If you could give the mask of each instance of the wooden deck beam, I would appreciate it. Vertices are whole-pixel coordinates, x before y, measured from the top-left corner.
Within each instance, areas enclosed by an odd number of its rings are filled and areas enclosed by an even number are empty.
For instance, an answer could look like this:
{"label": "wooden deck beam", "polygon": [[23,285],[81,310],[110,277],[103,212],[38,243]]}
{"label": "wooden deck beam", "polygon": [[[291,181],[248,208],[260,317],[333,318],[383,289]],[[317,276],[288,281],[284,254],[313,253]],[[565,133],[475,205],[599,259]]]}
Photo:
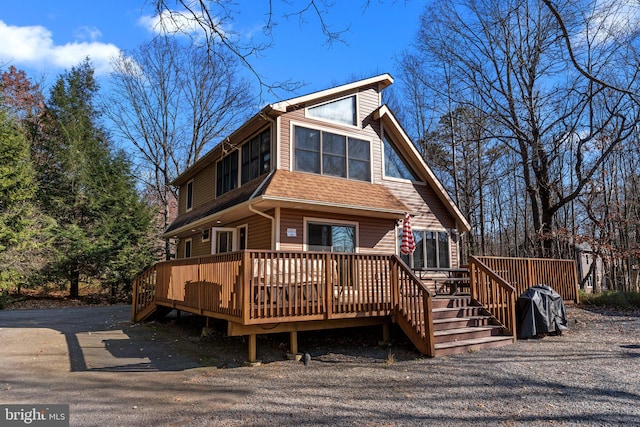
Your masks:
{"label": "wooden deck beam", "polygon": [[228,322],[228,336],[243,336],[255,334],[264,334],[309,331],[316,330],[337,329],[342,328],[381,325],[388,321],[386,316],[376,317],[356,318],[315,321],[268,324],[256,325],[243,325],[232,322]]}

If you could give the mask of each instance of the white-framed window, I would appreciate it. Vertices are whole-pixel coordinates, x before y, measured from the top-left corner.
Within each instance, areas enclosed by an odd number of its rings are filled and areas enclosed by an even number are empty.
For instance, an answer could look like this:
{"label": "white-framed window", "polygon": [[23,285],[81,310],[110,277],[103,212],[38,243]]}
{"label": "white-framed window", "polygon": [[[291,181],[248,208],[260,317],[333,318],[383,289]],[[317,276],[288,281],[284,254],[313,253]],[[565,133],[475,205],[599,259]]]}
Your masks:
{"label": "white-framed window", "polygon": [[358,222],[353,222],[312,218],[305,218],[304,239],[306,250],[310,251],[333,252],[347,252],[352,253],[357,252],[358,246]]}
{"label": "white-framed window", "polygon": [[[416,248],[413,254],[409,255],[401,254],[401,257],[407,265],[415,269],[426,269],[451,268],[450,234],[446,231],[439,230],[415,229],[413,231]],[[398,254],[402,238],[402,229],[399,227],[397,240]]]}
{"label": "white-framed window", "polygon": [[193,239],[189,238],[185,240],[184,245],[184,258],[190,258],[192,255],[192,240]]}
{"label": "white-framed window", "polygon": [[187,183],[186,194],[186,211],[190,211],[193,207],[193,184],[194,184],[193,180],[191,180]]}
{"label": "white-framed window", "polygon": [[306,113],[307,117],[315,118],[350,126],[356,126],[358,122],[357,111],[357,98],[355,94],[341,99],[334,100],[307,108]]}
{"label": "white-framed window", "polygon": [[236,227],[216,227],[212,229],[212,243],[211,254],[217,254],[225,253],[247,249],[247,225],[243,225]]}
{"label": "white-framed window", "polygon": [[322,129],[316,129],[298,125],[293,125],[293,146],[294,154],[293,167],[294,171],[309,172],[324,175],[340,177],[363,181],[371,181],[371,145],[370,141]]}
{"label": "white-framed window", "polygon": [[203,230],[202,231],[202,242],[206,242],[210,241],[210,229],[208,228]]}

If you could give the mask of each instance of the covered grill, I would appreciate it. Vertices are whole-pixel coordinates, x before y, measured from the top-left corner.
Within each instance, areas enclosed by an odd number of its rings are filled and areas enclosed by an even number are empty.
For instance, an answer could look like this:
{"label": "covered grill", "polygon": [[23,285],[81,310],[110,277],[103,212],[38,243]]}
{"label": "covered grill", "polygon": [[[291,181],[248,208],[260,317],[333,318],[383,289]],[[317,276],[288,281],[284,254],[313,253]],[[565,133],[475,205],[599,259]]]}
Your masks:
{"label": "covered grill", "polygon": [[565,308],[562,297],[550,287],[546,285],[537,285],[528,289],[518,298],[516,308],[518,319],[518,337],[525,338],[556,334],[561,334],[563,330],[568,329]]}

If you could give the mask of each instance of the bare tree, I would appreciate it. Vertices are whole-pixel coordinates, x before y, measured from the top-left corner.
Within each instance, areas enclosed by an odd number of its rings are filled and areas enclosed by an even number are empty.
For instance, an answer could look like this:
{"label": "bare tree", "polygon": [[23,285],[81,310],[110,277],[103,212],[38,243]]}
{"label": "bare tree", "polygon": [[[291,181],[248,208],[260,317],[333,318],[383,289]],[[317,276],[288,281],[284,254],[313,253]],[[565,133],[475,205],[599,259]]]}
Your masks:
{"label": "bare tree", "polygon": [[[556,17],[543,2],[536,0],[499,0],[461,1],[443,0],[432,5],[422,17],[417,52],[424,74],[430,78],[423,78],[444,105],[452,95],[456,103],[482,112],[492,118],[491,123],[497,125],[485,130],[490,137],[500,141],[518,155],[520,175],[526,189],[531,220],[539,243],[537,255],[552,255],[557,235],[556,214],[580,195],[613,150],[629,138],[639,122],[638,105],[632,95],[638,88],[637,59],[634,48],[638,35],[636,31],[623,38],[608,23],[613,11],[594,6],[594,2],[568,2],[562,9],[565,28],[571,29],[575,41],[569,55],[563,32]],[[590,77],[574,68],[571,58],[581,61]],[[446,93],[446,78],[452,79],[457,90]],[[452,65],[445,76],[441,71],[443,63]]]}
{"label": "bare tree", "polygon": [[[203,41],[212,53],[225,51],[235,57],[258,81],[260,92],[265,88],[268,92],[293,91],[301,87],[303,83],[290,80],[277,81],[266,78],[253,66],[252,59],[266,51],[273,43],[273,29],[280,19],[298,19],[301,24],[306,24],[308,20],[316,20],[319,29],[324,36],[326,45],[344,42],[343,35],[349,28],[335,28],[326,20],[333,3],[329,0],[306,0],[302,2],[291,2],[287,0],[262,2],[254,5],[265,9],[262,31],[262,37],[244,38],[232,30],[235,19],[240,12],[235,2],[227,0],[146,0],[146,4],[151,4],[159,18],[158,24],[160,32],[164,34],[182,33]],[[366,2],[363,6],[363,11],[368,7]]]}
{"label": "bare tree", "polygon": [[[170,184],[175,177],[193,163],[205,152],[234,130],[252,111],[253,101],[248,80],[239,77],[237,59],[225,51],[217,52],[199,44],[189,43],[168,36],[157,38],[128,54],[124,54],[115,60],[111,81],[113,88],[104,109],[114,125],[114,132],[134,146],[138,155],[142,180],[147,188],[152,188],[156,193],[154,200],[159,201],[163,217],[162,225],[165,229],[170,221],[170,203],[178,197]],[[170,257],[169,242],[165,246],[165,256]]]}

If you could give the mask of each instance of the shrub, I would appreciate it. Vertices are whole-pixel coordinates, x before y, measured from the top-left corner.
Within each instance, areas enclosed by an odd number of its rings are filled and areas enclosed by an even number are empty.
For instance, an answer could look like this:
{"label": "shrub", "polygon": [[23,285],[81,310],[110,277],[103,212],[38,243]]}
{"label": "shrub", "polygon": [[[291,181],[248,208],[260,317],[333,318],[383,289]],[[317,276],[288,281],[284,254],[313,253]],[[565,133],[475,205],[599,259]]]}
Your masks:
{"label": "shrub", "polygon": [[610,291],[600,293],[596,294],[580,293],[580,304],[587,306],[595,306],[616,308],[623,309],[640,309],[640,293],[636,292]]}

